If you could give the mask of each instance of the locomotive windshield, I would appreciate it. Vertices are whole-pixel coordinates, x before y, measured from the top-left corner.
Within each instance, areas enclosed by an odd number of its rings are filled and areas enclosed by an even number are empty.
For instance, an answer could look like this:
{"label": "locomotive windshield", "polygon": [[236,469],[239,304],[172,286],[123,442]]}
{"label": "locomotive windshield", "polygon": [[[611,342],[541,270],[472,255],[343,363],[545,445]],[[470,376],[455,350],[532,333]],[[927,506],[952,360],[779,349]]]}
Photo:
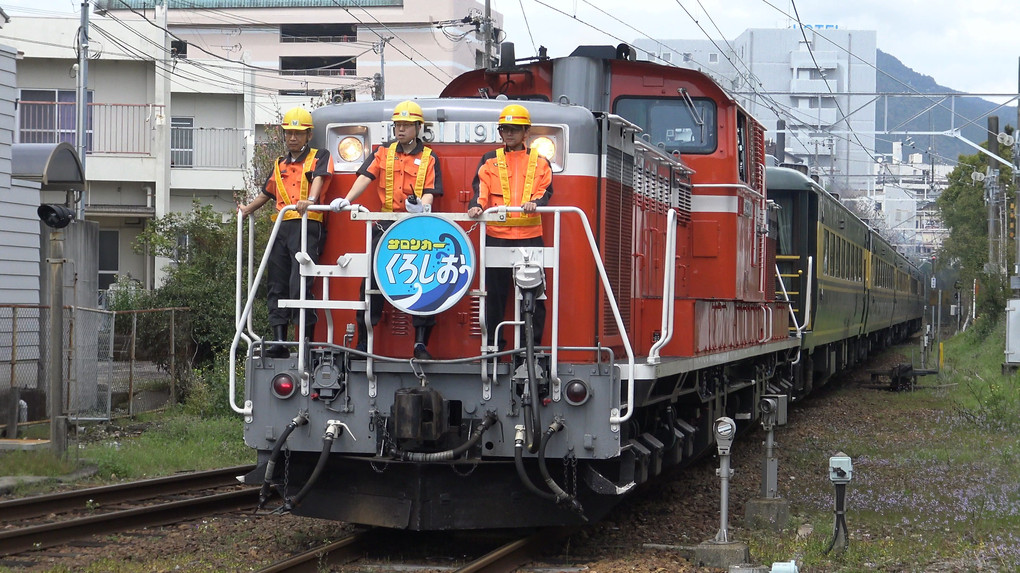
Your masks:
{"label": "locomotive windshield", "polygon": [[647,98],[628,97],[618,99],[615,104],[615,113],[640,126],[650,138],[653,144],[662,144],[667,152],[678,152],[686,154],[705,154],[715,152],[717,144],[717,129],[716,104],[710,99],[696,98],[689,100],[678,98]]}

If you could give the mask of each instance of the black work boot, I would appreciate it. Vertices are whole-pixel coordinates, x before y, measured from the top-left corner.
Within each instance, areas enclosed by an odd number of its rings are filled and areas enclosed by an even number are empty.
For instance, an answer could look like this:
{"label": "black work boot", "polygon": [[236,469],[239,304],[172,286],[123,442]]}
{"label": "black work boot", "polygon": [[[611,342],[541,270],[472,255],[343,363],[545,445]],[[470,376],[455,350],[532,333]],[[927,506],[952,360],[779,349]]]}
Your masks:
{"label": "black work boot", "polygon": [[[284,344],[271,344],[265,351],[265,356],[271,358],[288,358],[290,354],[289,350]],[[285,325],[274,325],[273,328],[276,342],[285,342],[287,339],[287,335],[288,325],[284,324]]]}
{"label": "black work boot", "polygon": [[428,338],[431,330],[431,326],[419,326],[415,328],[416,335],[416,339],[413,351],[413,355],[415,359],[424,360],[432,360],[432,356],[427,349]]}
{"label": "black work boot", "polygon": [[362,352],[367,352],[367,331],[363,322],[359,320],[357,323],[357,341],[355,349]]}

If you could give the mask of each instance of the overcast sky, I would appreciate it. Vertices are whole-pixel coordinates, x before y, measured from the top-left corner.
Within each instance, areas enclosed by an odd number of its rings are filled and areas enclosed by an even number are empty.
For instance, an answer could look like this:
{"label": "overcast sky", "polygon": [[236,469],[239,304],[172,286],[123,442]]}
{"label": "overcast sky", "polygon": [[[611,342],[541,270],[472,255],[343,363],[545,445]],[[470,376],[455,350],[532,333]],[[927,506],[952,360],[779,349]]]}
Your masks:
{"label": "overcast sky", "polygon": [[919,73],[931,76],[941,85],[969,93],[1017,93],[1020,50],[1020,2],[1016,0],[795,0],[595,0],[491,0],[493,9],[502,13],[508,40],[515,42],[517,58],[535,55],[535,45],[545,45],[552,57],[565,56],[578,44],[611,44],[643,38],[666,39],[732,39],[748,28],[788,28],[796,21],[795,10],[803,24],[835,25],[842,29],[877,31],[877,48],[894,56]]}
{"label": "overcast sky", "polygon": [[[1017,0],[796,0],[580,0],[490,0],[492,9],[503,14],[507,39],[516,43],[517,58],[535,55],[538,44],[548,47],[550,57],[566,56],[579,44],[611,44],[643,38],[733,39],[747,28],[789,27],[798,19],[805,24],[835,25],[842,29],[876,30],[878,48],[900,59],[907,66],[934,79],[943,86],[970,93],[1017,93],[1020,50],[1020,14]],[[54,12],[77,12],[81,0],[0,0],[0,6],[10,15],[41,15]],[[404,0],[408,2],[425,2],[429,0]]]}

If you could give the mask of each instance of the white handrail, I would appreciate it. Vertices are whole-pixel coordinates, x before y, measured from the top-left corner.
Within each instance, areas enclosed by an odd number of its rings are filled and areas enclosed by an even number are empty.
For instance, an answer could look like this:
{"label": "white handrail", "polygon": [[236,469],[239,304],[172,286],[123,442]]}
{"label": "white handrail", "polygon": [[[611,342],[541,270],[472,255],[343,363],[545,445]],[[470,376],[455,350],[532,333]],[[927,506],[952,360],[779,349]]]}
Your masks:
{"label": "white handrail", "polygon": [[[605,268],[589,222],[584,212],[576,207],[538,207],[538,213],[552,213],[556,215],[556,237],[559,238],[560,213],[574,213],[580,219],[604,289],[607,296],[628,357],[628,372],[626,402],[621,404],[619,409],[613,408],[610,413],[609,424],[625,423],[632,415],[635,390],[634,375],[634,354]],[[236,351],[243,326],[251,312],[255,296],[255,290],[249,289],[248,297],[236,325],[235,334],[230,350],[231,364],[236,360]],[[283,218],[282,213],[295,208],[292,204],[282,208],[275,223],[253,283],[258,285],[266,268],[271,247],[275,241]],[[252,414],[252,404],[247,400],[243,408],[236,404],[236,374],[231,367],[229,380],[230,405],[235,412],[248,416]],[[302,389],[307,383],[307,375],[304,371],[304,338],[305,322],[304,309],[301,309],[298,327],[299,370],[302,374]],[[500,207],[487,208],[485,214],[524,212],[522,207]],[[306,252],[307,240],[307,214],[302,220],[302,253]],[[557,366],[555,350],[558,343],[558,332],[554,327],[553,336],[553,366]],[[553,301],[554,325],[558,325],[559,304]],[[308,209],[316,211],[328,211],[330,207],[314,205]],[[300,289],[301,300],[305,298],[305,288],[303,280]],[[554,290],[559,286],[558,273],[554,277]],[[484,227],[479,241],[484,247]],[[484,287],[484,272],[480,278],[480,286]],[[348,210],[359,209],[359,205],[343,209]],[[484,319],[484,300],[480,311]],[[483,364],[483,377],[486,368]],[[241,225],[239,225],[239,242]]]}
{"label": "white handrail", "polygon": [[[252,404],[250,400],[246,400],[243,408],[236,405],[236,371],[233,365],[235,364],[237,347],[253,305],[257,289],[250,288],[244,308],[235,325],[235,334],[230,347],[230,360],[228,389],[230,406],[235,412],[247,416],[252,415]],[[253,284],[259,284],[268,262],[272,246],[276,239],[283,219],[282,214],[286,211],[294,208],[294,205],[287,205],[281,211],[274,225],[254,280]],[[238,250],[240,247],[241,236],[240,232],[241,226],[239,222]]]}
{"label": "white handrail", "polygon": [[674,313],[675,307],[676,231],[677,213],[675,209],[669,209],[667,213],[667,225],[665,263],[663,282],[663,305],[660,332],[660,338],[651,348],[646,363],[651,364],[657,364],[661,361],[659,351],[671,340],[673,333]]}
{"label": "white handrail", "polygon": [[801,327],[797,318],[790,298],[781,274],[778,264],[776,264],[775,267],[776,276],[783,294],[785,300],[788,304],[788,311],[797,332],[798,338],[802,331]]}
{"label": "white handrail", "polygon": [[[589,246],[598,270],[600,279],[607,296],[628,357],[628,378],[626,403],[620,403],[620,410],[626,408],[626,413],[621,415],[618,410],[610,412],[609,423],[614,425],[626,422],[632,415],[635,390],[634,377],[634,355],[613,291],[592,231],[586,215],[579,207],[537,207],[537,213],[572,213],[577,215],[582,223]],[[503,209],[507,213],[524,212],[522,207],[489,207],[483,214],[494,214]],[[554,313],[559,309],[554,307]]]}

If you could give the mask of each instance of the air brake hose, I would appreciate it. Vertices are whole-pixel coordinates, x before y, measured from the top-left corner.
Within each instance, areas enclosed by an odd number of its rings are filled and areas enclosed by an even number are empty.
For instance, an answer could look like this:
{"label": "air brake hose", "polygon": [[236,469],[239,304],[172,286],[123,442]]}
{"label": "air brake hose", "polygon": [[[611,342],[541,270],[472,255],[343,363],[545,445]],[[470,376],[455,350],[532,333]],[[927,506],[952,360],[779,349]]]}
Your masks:
{"label": "air brake hose", "polygon": [[294,498],[287,499],[282,509],[284,512],[288,512],[299,505],[317,481],[324,469],[329,458],[332,445],[334,441],[343,431],[343,426],[337,423],[329,423],[327,427],[326,431],[323,437],[323,446],[317,463],[312,473],[302,488]]}
{"label": "air brake hose", "polygon": [[276,464],[283,447],[289,436],[297,427],[307,424],[308,420],[308,411],[300,411],[296,417],[287,425],[273,448],[266,466],[266,470],[264,480],[259,493],[259,501],[257,509],[261,510],[269,497],[270,491],[274,477]]}
{"label": "air brake hose", "polygon": [[455,459],[478,443],[487,429],[496,423],[497,417],[494,412],[489,411],[479,426],[473,432],[470,438],[464,443],[452,449],[440,452],[429,453],[411,452],[405,452],[401,453],[401,458],[406,461],[423,462],[430,462],[451,460]]}
{"label": "air brake hose", "polygon": [[539,400],[538,383],[535,368],[534,334],[533,315],[535,304],[535,295],[533,290],[524,290],[523,295],[523,301],[522,308],[524,312],[526,352],[526,364],[528,379],[528,392],[530,400],[526,395],[522,401],[525,412],[525,423],[528,442],[528,451],[533,454],[538,452],[540,444],[541,413],[535,402]]}
{"label": "air brake hose", "polygon": [[524,426],[518,425],[515,440],[515,466],[519,477],[528,490],[541,498],[553,501],[557,501],[557,496],[551,493],[539,489],[531,480],[527,475],[523,462],[524,437],[526,430]]}
{"label": "air brake hose", "polygon": [[558,504],[569,503],[571,509],[580,515],[583,519],[587,520],[584,516],[583,509],[575,497],[570,495],[560,487],[550,475],[546,463],[545,453],[547,445],[552,435],[562,430],[564,426],[560,421],[554,420],[549,426],[542,437],[538,458],[540,472],[547,485],[554,494],[554,499]]}

